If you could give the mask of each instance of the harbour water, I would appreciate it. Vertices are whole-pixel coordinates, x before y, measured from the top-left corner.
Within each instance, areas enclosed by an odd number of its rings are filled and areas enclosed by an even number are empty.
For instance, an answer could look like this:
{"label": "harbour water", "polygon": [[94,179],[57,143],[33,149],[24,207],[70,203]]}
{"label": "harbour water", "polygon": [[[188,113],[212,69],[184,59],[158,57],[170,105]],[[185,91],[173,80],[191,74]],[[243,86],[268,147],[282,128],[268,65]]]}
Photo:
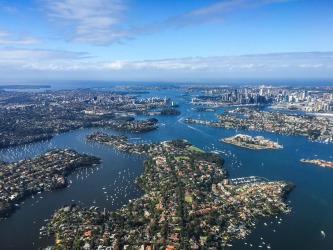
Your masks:
{"label": "harbour water", "polygon": [[[165,96],[171,98],[175,103],[180,105],[179,109],[182,113],[178,116],[157,116],[159,129],[143,134],[137,135],[125,134],[138,143],[153,141],[160,141],[177,138],[186,139],[192,144],[206,151],[219,150],[225,161],[224,166],[227,170],[230,178],[249,176],[260,176],[273,180],[287,180],[297,185],[289,195],[287,201],[293,211],[289,214],[260,218],[252,232],[246,239],[234,241],[228,249],[268,249],[267,245],[272,249],[332,249],[333,243],[333,176],[333,169],[328,169],[313,165],[299,162],[300,158],[318,158],[326,160],[333,160],[333,145],[307,141],[306,137],[281,135],[267,132],[245,131],[237,131],[233,129],[213,128],[198,124],[187,124],[182,121],[187,117],[198,118],[205,120],[216,120],[215,114],[222,112],[225,108],[219,108],[214,112],[196,112],[188,102],[190,97],[182,96],[183,93],[172,89],[160,91],[155,90],[141,96]],[[12,216],[0,222],[0,249],[37,249],[53,243],[53,238],[40,235],[39,229],[46,224],[54,211],[64,205],[74,203],[86,206],[97,206],[101,209],[114,210],[127,203],[131,199],[141,196],[143,192],[137,188],[134,182],[135,177],[143,172],[142,163],[144,156],[133,155],[121,152],[109,146],[85,141],[85,136],[90,133],[101,129],[86,129],[73,131],[55,136],[51,140],[0,150],[0,160],[7,161],[14,161],[35,156],[52,148],[70,148],[82,153],[86,153],[102,157],[103,163],[99,167],[75,172],[69,177],[71,183],[69,187],[52,192],[41,193],[32,198],[27,199]],[[238,133],[245,133],[253,136],[261,135],[281,144],[285,147],[279,150],[251,150],[220,142],[219,139],[232,136]],[[102,130],[108,133],[119,133],[109,130]],[[320,232],[325,232],[325,238]]]}

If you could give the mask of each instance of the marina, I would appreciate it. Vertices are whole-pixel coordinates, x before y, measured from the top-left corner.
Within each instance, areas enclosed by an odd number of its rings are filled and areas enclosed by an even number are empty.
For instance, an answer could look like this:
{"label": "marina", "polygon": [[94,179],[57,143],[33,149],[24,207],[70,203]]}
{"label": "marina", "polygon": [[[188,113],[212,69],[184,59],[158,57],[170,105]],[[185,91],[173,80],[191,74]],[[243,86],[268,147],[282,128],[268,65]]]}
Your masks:
{"label": "marina", "polygon": [[255,176],[251,176],[247,177],[233,178],[228,180],[229,184],[233,185],[237,185],[248,184],[260,182],[268,182],[269,180],[267,178]]}

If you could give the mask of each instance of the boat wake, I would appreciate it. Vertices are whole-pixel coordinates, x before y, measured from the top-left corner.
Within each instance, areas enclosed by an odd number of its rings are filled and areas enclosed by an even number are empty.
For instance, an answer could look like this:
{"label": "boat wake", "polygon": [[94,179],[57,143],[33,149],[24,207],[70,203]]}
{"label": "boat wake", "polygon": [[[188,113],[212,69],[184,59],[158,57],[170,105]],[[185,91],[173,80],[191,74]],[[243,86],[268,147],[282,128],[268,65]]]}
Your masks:
{"label": "boat wake", "polygon": [[192,129],[201,133],[207,136],[208,137],[214,138],[214,139],[216,138],[207,133],[202,130],[199,129],[189,125],[187,125],[188,128]]}

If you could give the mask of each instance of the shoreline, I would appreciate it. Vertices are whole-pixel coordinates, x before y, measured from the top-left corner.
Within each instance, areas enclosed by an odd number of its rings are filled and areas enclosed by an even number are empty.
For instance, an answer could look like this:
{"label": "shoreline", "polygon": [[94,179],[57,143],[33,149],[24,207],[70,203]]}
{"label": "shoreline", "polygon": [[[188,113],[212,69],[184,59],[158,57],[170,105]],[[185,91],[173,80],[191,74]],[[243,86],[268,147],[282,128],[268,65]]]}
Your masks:
{"label": "shoreline", "polygon": [[327,161],[319,159],[305,159],[303,158],[299,160],[304,163],[309,163],[313,164],[326,168],[333,168],[333,162],[331,161]]}
{"label": "shoreline", "polygon": [[243,134],[239,134],[234,136],[226,138],[220,139],[220,141],[226,143],[245,148],[254,150],[275,149],[282,149],[283,147],[284,146],[278,144],[278,143],[268,140],[261,136],[253,137]]}
{"label": "shoreline", "polygon": [[[68,184],[68,180],[67,176],[77,169],[96,166],[101,163],[101,159],[95,156],[85,154],[81,154],[74,150],[62,149],[54,149],[38,155],[36,157],[14,162],[0,162],[0,219],[8,217],[15,212],[15,211],[23,201],[39,193],[57,190],[57,189],[66,188]],[[15,171],[15,174],[10,175],[11,171]]]}
{"label": "shoreline", "polygon": [[[120,249],[130,246],[134,249],[160,247],[168,245],[178,249],[188,249],[200,246],[206,249],[216,244],[221,248],[234,239],[242,239],[251,232],[250,228],[254,225],[256,218],[290,212],[290,209],[285,202],[285,198],[292,188],[292,184],[284,181],[250,182],[243,185],[234,185],[230,183],[223,165],[223,158],[217,155],[200,150],[186,141],[180,139],[144,144],[134,144],[128,143],[128,138],[123,135],[110,135],[100,132],[96,132],[87,136],[86,140],[109,145],[129,153],[146,154],[148,158],[143,162],[144,172],[136,178],[135,182],[145,193],[142,197],[132,200],[122,208],[115,211],[100,211],[96,208],[80,207],[74,204],[65,206],[56,211],[48,225],[48,233],[61,237],[56,247],[68,246],[78,248],[86,246],[95,249],[100,244],[105,248],[110,246]],[[240,200],[248,200],[240,206]],[[93,231],[90,224],[96,225]],[[212,215],[217,218],[212,220]],[[76,235],[82,236],[76,239]]]}

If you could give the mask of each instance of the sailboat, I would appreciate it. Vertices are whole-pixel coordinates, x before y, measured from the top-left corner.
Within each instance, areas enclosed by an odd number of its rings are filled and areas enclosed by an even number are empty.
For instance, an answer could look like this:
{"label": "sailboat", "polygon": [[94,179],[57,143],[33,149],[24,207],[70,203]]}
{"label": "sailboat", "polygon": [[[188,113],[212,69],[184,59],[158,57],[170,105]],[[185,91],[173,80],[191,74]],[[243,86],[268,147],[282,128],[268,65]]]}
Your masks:
{"label": "sailboat", "polygon": [[283,149],[283,145],[280,145],[279,146],[279,141],[277,137],[277,145],[278,147],[281,146],[279,147]]}

